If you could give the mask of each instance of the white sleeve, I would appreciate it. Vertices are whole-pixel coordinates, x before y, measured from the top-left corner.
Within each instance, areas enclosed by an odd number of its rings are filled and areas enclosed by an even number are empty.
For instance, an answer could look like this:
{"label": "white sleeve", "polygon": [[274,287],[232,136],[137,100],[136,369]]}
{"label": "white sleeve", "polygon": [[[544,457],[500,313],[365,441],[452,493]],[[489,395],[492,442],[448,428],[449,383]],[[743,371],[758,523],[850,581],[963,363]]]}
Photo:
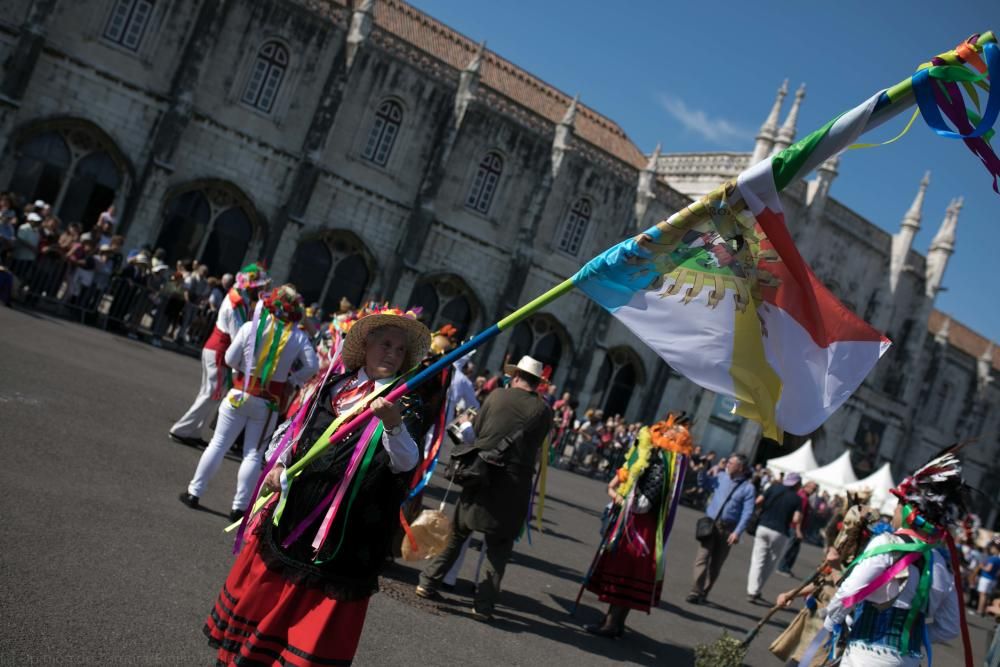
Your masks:
{"label": "white sleeve", "polygon": [[930,593],[927,620],[927,630],[931,642],[942,643],[950,641],[960,634],[960,611],[955,591],[954,576],[945,561],[945,556],[938,552],[932,552],[934,557],[932,584]]}
{"label": "white sleeve", "polygon": [[300,369],[290,374],[289,380],[296,386],[302,386],[311,378],[315,375],[319,367],[318,359],[314,349],[311,343],[303,332],[297,331],[300,345],[300,349],[298,357],[302,364]]}
{"label": "white sleeve", "polygon": [[[847,578],[843,580],[826,609],[827,615],[823,626],[828,630],[832,630],[837,625],[843,623],[852,609],[843,605],[844,599],[860,591],[871,582],[875,580],[884,570],[892,566],[894,560],[891,554],[881,554],[867,558],[854,567]],[[881,534],[869,543],[868,548],[889,542]]]}
{"label": "white sleeve", "polygon": [[395,435],[389,435],[387,428],[382,434],[382,445],[390,457],[390,467],[394,473],[401,473],[411,470],[416,466],[419,459],[419,449],[404,425],[399,433]]}
{"label": "white sleeve", "polygon": [[[280,444],[286,432],[294,420],[288,419],[278,425],[273,433],[263,458],[265,462],[269,461]],[[279,458],[277,462],[287,467],[287,461],[290,455],[291,448],[289,447]]]}
{"label": "white sleeve", "polygon": [[473,408],[479,410],[480,404],[475,394],[474,388],[471,382],[463,382],[461,388],[462,399],[464,400],[466,409]]}
{"label": "white sleeve", "polygon": [[242,326],[232,340],[225,354],[225,360],[227,365],[232,368],[240,371],[245,372],[244,363],[244,349],[246,344],[247,338],[250,334],[252,323],[247,323]]}

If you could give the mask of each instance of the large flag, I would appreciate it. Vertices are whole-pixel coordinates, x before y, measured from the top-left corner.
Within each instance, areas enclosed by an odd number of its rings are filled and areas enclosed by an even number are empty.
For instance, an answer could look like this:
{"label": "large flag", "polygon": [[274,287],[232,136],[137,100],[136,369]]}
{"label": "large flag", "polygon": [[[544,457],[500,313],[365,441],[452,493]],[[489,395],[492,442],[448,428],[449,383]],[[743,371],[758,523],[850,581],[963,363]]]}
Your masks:
{"label": "large flag", "polygon": [[[608,310],[673,367],[700,386],[738,399],[737,413],[761,422],[766,436],[778,439],[782,431],[803,435],[813,432],[851,395],[888,348],[891,342],[845,307],[815,276],[796,248],[787,229],[777,191],[853,143],[865,127],[879,98],[878,94],[786,150],[745,170],[721,198],[705,205],[705,215],[688,217],[689,223],[679,227],[671,224],[678,216],[654,226],[638,238],[626,240],[591,260],[573,278],[573,283]],[[737,191],[750,210],[737,213],[726,203]]]}

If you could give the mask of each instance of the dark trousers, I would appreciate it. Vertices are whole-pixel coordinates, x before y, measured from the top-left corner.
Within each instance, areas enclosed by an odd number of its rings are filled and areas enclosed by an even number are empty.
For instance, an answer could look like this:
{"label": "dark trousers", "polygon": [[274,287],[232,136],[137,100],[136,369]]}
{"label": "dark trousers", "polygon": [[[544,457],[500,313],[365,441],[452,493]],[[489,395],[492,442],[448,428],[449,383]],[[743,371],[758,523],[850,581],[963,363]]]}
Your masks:
{"label": "dark trousers", "polygon": [[[487,614],[492,613],[499,593],[502,577],[513,550],[514,539],[485,534],[486,562],[482,578],[477,585],[474,606],[478,612]],[[467,538],[473,531],[459,526],[460,521],[455,521],[448,545],[443,552],[431,560],[420,576],[420,586],[435,591],[439,589],[445,576],[456,561]]]}
{"label": "dark trousers", "polygon": [[790,573],[796,561],[801,545],[801,540],[793,536],[790,540],[788,545],[785,550],[777,567],[778,570],[786,573]]}
{"label": "dark trousers", "polygon": [[704,597],[708,594],[716,581],[730,550],[727,540],[731,532],[732,526],[723,526],[720,530],[718,526],[711,536],[700,543],[694,562],[694,575],[691,593]]}

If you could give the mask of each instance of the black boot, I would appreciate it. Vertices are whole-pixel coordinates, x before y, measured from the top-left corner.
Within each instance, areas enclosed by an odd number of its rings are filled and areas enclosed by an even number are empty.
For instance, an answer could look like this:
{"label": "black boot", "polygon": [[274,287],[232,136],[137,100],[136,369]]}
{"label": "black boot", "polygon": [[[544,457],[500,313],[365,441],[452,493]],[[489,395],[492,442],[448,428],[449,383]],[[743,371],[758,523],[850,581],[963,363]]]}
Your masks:
{"label": "black boot", "polygon": [[610,638],[616,638],[621,637],[624,631],[624,625],[625,619],[629,611],[629,607],[611,605],[602,623],[598,624],[584,626],[585,631],[598,636]]}
{"label": "black boot", "polygon": [[185,491],[179,495],[179,500],[188,507],[192,509],[200,509],[199,498]]}

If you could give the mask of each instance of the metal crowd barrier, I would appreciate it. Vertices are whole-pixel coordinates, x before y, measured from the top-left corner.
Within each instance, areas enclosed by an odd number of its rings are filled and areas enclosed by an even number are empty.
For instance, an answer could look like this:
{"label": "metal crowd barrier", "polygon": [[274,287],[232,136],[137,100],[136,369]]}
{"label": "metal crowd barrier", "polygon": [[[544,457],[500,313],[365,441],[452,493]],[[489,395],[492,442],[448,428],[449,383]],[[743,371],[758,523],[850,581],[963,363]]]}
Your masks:
{"label": "metal crowd barrier", "polygon": [[129,336],[159,346],[167,346],[186,353],[197,355],[214,327],[216,312],[207,304],[192,304],[121,276],[102,274],[95,271],[84,272],[62,259],[43,256],[33,261],[11,260],[9,270],[15,276],[14,299],[19,305]]}

